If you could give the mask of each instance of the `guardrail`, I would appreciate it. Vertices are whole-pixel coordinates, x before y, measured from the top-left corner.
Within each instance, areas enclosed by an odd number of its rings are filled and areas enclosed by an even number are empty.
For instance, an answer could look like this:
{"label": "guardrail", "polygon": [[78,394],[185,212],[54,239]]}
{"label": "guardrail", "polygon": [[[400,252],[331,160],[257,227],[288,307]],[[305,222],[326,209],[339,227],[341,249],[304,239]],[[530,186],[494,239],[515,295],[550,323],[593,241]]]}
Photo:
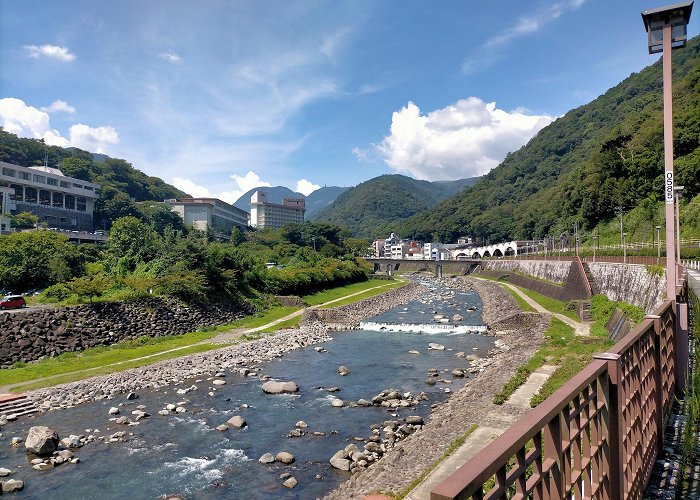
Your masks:
{"label": "guardrail", "polygon": [[[599,355],[579,373],[434,489],[430,500],[530,498],[536,499],[585,498],[617,499],[626,498],[641,498],[657,456],[663,445],[663,429],[671,410],[678,380],[683,378],[677,367],[683,366],[682,336],[676,330],[676,302],[668,300],[608,352]],[[677,290],[679,303],[687,303],[687,290],[685,282]]]}

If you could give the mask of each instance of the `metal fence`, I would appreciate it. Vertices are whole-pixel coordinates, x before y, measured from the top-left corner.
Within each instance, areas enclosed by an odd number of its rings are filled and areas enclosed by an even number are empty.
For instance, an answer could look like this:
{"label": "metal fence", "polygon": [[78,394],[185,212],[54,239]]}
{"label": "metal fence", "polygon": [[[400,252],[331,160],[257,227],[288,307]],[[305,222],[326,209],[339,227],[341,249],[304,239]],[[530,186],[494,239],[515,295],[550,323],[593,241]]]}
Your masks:
{"label": "metal fence", "polygon": [[[537,407],[435,488],[431,494],[431,500],[464,499],[526,499],[594,498],[601,499],[641,498],[657,456],[663,445],[663,428],[670,413],[679,374],[677,367],[684,366],[683,353],[677,349],[676,312],[674,301],[666,301],[651,315],[606,353],[595,356],[591,363]],[[680,303],[688,303],[685,281],[677,290]]]}

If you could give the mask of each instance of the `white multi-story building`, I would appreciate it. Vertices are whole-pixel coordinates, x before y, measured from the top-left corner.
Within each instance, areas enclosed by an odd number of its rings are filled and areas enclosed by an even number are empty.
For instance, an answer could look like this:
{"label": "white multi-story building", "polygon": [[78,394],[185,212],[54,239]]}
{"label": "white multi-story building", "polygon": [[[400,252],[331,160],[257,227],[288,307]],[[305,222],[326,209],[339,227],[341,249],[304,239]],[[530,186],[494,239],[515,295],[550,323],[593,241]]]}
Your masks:
{"label": "white multi-story building", "polygon": [[59,169],[45,166],[24,167],[0,161],[0,205],[3,213],[16,214],[22,212],[30,212],[38,216],[40,222],[45,222],[48,226],[63,229],[88,231],[93,229],[93,214],[95,201],[99,198],[99,185],[64,175]]}
{"label": "white multi-story building", "polygon": [[280,228],[291,223],[304,223],[305,201],[303,198],[284,198],[282,204],[278,204],[269,202],[267,193],[263,191],[255,191],[251,197],[251,203],[250,222],[253,227],[266,228]]}
{"label": "white multi-story building", "polygon": [[171,210],[179,214],[186,225],[190,225],[200,230],[206,230],[211,227],[215,231],[225,234],[230,234],[233,228],[237,226],[242,228],[248,225],[249,213],[221,200],[213,198],[184,198],[179,200],[164,200],[171,205]]}
{"label": "white multi-story building", "polygon": [[378,239],[373,241],[372,246],[373,256],[377,258],[385,257],[384,256],[385,240],[381,239]]}
{"label": "white multi-story building", "polygon": [[401,259],[403,258],[407,248],[407,243],[400,242],[395,244],[391,245],[390,250],[390,257],[393,259]]}

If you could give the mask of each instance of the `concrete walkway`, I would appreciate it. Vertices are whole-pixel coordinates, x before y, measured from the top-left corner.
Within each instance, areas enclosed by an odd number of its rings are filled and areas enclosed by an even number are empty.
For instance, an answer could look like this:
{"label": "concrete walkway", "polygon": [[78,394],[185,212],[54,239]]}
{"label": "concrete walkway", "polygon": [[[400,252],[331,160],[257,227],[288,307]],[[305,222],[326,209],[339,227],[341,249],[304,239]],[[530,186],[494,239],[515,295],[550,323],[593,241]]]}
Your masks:
{"label": "concrete walkway", "polygon": [[[583,336],[590,336],[590,323],[578,322],[562,314],[553,312],[548,310],[532,299],[516,286],[505,282],[498,282],[502,285],[507,287],[515,292],[532,307],[538,312],[551,315],[555,317],[573,328],[576,335]],[[479,277],[472,276],[477,279],[484,279]]]}
{"label": "concrete walkway", "polygon": [[[544,365],[530,375],[523,385],[517,389],[503,405],[491,405],[491,408],[485,409],[485,416],[480,420],[487,425],[482,425],[478,421],[479,427],[465,440],[464,444],[443,461],[417,486],[406,496],[406,500],[430,500],[430,491],[499,436],[513,423],[519,419],[523,409],[530,410],[529,402],[532,396],[538,393],[542,386],[555,370],[556,366]],[[521,411],[512,411],[516,409]]]}
{"label": "concrete walkway", "polygon": [[248,329],[237,329],[222,333],[211,339],[204,340],[185,346],[183,346],[140,357],[91,368],[64,373],[8,385],[0,386],[0,398],[4,395],[12,395],[13,389],[32,383],[41,382],[71,375],[78,374],[87,373],[107,367],[117,367],[131,362],[146,360],[166,354],[183,350],[196,345],[208,343],[217,344],[224,344],[222,348],[232,341],[246,334],[255,333],[270,328],[286,321],[302,315],[307,310],[324,307],[355,296],[365,293],[369,291],[388,287],[396,283],[395,281],[390,281],[386,284],[380,285],[334,299],[318,305],[303,308],[290,314],[261,326]]}

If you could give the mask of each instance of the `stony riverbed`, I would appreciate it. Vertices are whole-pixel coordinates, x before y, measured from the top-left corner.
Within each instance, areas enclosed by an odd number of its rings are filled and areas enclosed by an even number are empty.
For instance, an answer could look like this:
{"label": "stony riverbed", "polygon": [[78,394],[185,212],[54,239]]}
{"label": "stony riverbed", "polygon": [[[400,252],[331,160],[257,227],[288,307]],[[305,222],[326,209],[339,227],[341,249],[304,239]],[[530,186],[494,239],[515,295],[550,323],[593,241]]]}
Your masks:
{"label": "stony riverbed", "polygon": [[[71,466],[109,475],[109,460],[101,462],[99,456],[107,450],[129,466],[134,498],[149,498],[170,492],[184,498],[218,498],[245,493],[236,489],[242,479],[259,489],[256,497],[313,498],[338,485],[328,498],[359,498],[368,491],[398,491],[426,468],[490,403],[491,396],[538,344],[547,322],[535,314],[526,318],[527,331],[505,330],[492,331],[493,337],[470,335],[423,336],[409,333],[395,339],[379,332],[331,333],[321,321],[308,321],[298,330],[287,330],[260,340],[164,362],[147,367],[30,393],[30,397],[45,410],[77,406],[52,419],[46,412],[35,421],[63,422],[64,431],[88,444],[75,453],[85,459],[82,464],[61,466],[64,471]],[[453,289],[479,292],[484,303],[483,318],[490,325],[519,311],[511,296],[498,285],[458,278],[441,281]],[[420,297],[426,289],[415,284],[343,308],[342,320],[354,323]],[[260,384],[269,378],[286,379],[292,374],[302,390],[286,396],[261,396]],[[168,473],[179,475],[191,488],[169,490],[146,488],[141,474],[150,469],[149,481],[157,486],[168,480]],[[288,450],[297,460],[286,466],[277,459],[261,469],[250,466],[266,453],[274,454]],[[208,452],[197,456],[199,446],[178,444],[177,435],[191,434],[189,442],[200,442]],[[248,421],[241,431],[225,422],[235,415]],[[121,412],[105,424],[105,415],[111,407]],[[100,492],[89,486],[82,490],[85,498]],[[350,420],[338,419],[334,412],[350,412]],[[79,420],[92,434],[68,424]],[[130,391],[142,396],[134,401],[124,399]],[[19,426],[10,423],[5,438]],[[349,371],[344,377],[339,370],[340,363]],[[139,410],[154,416],[139,418]],[[0,467],[9,458],[0,454]],[[444,347],[429,350],[429,343]],[[332,380],[341,392],[333,392]],[[273,402],[268,412],[259,411]],[[328,462],[335,455],[335,467]]]}

